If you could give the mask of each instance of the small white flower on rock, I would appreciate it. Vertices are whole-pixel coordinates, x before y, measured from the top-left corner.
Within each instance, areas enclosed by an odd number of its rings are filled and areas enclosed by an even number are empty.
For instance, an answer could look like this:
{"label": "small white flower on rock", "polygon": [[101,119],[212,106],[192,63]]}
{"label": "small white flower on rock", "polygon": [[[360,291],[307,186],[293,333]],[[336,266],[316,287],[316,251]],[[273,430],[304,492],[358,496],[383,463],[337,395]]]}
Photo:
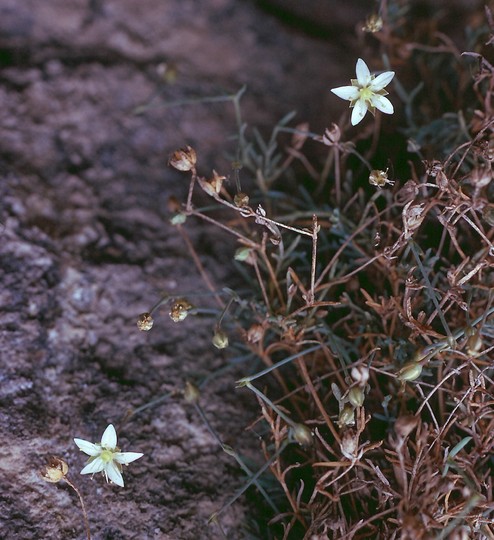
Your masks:
{"label": "small white flower on rock", "polygon": [[143,456],[143,453],[129,452],[121,452],[117,445],[117,435],[114,427],[111,423],[105,430],[100,443],[95,444],[78,438],[74,438],[75,443],[79,449],[90,456],[86,466],[81,470],[81,474],[94,474],[99,472],[103,472],[107,481],[111,481],[119,486],[124,487],[123,477],[121,473],[122,469],[122,465],[127,465]]}
{"label": "small white flower on rock", "polygon": [[384,96],[388,94],[384,89],[391,81],[396,73],[389,71],[384,72],[377,76],[371,75],[368,67],[362,59],[358,59],[356,66],[356,73],[357,79],[351,79],[352,86],[344,86],[332,89],[330,91],[339,97],[350,101],[350,107],[353,107],[351,118],[351,124],[356,125],[363,119],[368,109],[373,115],[376,108],[386,114],[392,114],[394,111],[393,106],[389,100]]}

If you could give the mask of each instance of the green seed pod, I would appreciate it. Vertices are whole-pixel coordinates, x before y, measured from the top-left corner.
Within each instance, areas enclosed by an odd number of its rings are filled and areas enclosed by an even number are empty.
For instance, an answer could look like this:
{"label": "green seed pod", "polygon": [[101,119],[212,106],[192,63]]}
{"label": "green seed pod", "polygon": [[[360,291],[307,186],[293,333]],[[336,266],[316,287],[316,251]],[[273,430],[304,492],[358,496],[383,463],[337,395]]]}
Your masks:
{"label": "green seed pod", "polygon": [[479,332],[475,332],[469,336],[466,343],[466,350],[469,355],[473,357],[478,357],[483,345],[483,341],[481,337]]}
{"label": "green seed pod", "polygon": [[312,437],[312,433],[306,425],[302,424],[295,424],[292,429],[292,433],[293,437],[297,443],[304,447],[308,447],[312,445],[313,440]]}
{"label": "green seed pod", "polygon": [[364,404],[365,395],[361,387],[356,386],[352,388],[351,388],[348,395],[349,402],[355,407],[360,407]]}
{"label": "green seed pod", "polygon": [[227,348],[229,343],[228,336],[221,330],[217,330],[214,335],[212,341],[213,344],[216,348],[221,349]]}
{"label": "green seed pod", "polygon": [[355,424],[355,412],[352,406],[347,404],[343,408],[340,413],[338,423],[340,427],[346,426],[350,426]]}
{"label": "green seed pod", "polygon": [[404,382],[410,382],[416,380],[421,374],[423,368],[421,364],[412,361],[406,364],[399,370],[398,375],[398,379]]}

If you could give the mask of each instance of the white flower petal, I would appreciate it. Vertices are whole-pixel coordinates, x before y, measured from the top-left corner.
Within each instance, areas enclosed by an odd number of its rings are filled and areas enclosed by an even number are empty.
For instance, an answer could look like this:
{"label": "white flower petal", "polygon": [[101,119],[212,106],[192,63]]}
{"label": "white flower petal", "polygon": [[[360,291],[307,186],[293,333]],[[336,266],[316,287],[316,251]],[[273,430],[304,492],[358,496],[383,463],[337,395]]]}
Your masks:
{"label": "white flower petal", "polygon": [[353,101],[359,97],[359,89],[354,86],[343,86],[332,89],[331,88],[331,92],[343,99],[349,100]]}
{"label": "white flower petal", "polygon": [[92,443],[88,441],[77,438],[74,438],[73,440],[80,450],[87,454],[91,456],[97,456],[101,451],[101,447]]}
{"label": "white flower petal", "polygon": [[368,67],[363,60],[359,58],[356,65],[356,74],[358,82],[361,87],[367,87],[371,81],[371,75]]}
{"label": "white flower petal", "polygon": [[121,452],[119,453],[115,453],[113,457],[113,459],[117,462],[121,464],[127,464],[132,462],[138,459],[144,455],[142,453],[130,452]]}
{"label": "white flower petal", "polygon": [[101,441],[101,445],[105,448],[110,449],[114,449],[117,445],[117,435],[114,426],[110,423],[103,434]]}
{"label": "white flower petal", "polygon": [[379,95],[373,95],[370,99],[371,104],[376,108],[384,113],[389,114],[393,114],[394,110],[392,103],[386,97]]}
{"label": "white flower petal", "polygon": [[108,478],[115,484],[121,487],[124,487],[124,483],[123,478],[119,469],[117,465],[112,461],[110,461],[105,468],[105,472],[106,472]]}
{"label": "white flower petal", "polygon": [[358,124],[364,117],[368,109],[367,105],[365,101],[361,99],[359,99],[355,104],[355,105],[352,112],[351,119],[351,124],[354,126]]}
{"label": "white flower petal", "polygon": [[105,468],[105,462],[100,458],[98,457],[92,461],[85,466],[81,471],[80,474],[94,474],[103,471]]}
{"label": "white flower petal", "polygon": [[369,88],[375,92],[381,90],[389,84],[393,78],[396,72],[388,71],[380,74],[370,83]]}

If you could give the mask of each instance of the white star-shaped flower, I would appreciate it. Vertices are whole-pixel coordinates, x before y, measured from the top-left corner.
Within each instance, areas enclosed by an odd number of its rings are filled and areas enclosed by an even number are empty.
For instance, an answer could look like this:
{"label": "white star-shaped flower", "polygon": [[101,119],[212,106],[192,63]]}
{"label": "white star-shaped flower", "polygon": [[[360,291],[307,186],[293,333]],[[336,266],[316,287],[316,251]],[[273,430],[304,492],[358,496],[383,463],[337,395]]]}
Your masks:
{"label": "white star-shaped flower", "polygon": [[123,477],[121,473],[122,469],[122,465],[127,465],[143,456],[143,453],[129,452],[121,452],[117,445],[117,435],[114,427],[111,423],[105,430],[102,436],[101,442],[95,444],[82,439],[74,438],[75,443],[79,449],[90,456],[86,466],[81,470],[81,474],[94,474],[99,472],[103,472],[107,481],[111,481],[119,486],[124,487]]}
{"label": "white star-shaped flower", "polygon": [[394,111],[393,106],[389,100],[384,96],[388,94],[384,89],[391,81],[396,73],[389,71],[384,72],[377,76],[371,75],[368,67],[362,59],[358,59],[356,66],[356,73],[357,79],[351,79],[352,86],[344,86],[332,89],[331,90],[334,94],[343,99],[351,101],[350,107],[353,107],[351,118],[351,124],[356,125],[363,119],[368,109],[373,115],[376,108],[386,114],[392,114]]}

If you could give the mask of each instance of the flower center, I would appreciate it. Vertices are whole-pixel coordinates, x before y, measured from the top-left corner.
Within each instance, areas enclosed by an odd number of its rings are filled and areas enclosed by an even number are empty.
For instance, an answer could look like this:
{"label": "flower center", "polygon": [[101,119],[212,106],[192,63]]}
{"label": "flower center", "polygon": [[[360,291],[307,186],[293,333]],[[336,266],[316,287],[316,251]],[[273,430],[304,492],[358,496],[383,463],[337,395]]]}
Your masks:
{"label": "flower center", "polygon": [[109,463],[113,458],[113,453],[112,451],[107,449],[103,449],[100,455],[100,457],[105,463]]}
{"label": "flower center", "polygon": [[362,99],[365,101],[369,101],[373,95],[373,91],[368,87],[365,87],[360,90],[360,99]]}

